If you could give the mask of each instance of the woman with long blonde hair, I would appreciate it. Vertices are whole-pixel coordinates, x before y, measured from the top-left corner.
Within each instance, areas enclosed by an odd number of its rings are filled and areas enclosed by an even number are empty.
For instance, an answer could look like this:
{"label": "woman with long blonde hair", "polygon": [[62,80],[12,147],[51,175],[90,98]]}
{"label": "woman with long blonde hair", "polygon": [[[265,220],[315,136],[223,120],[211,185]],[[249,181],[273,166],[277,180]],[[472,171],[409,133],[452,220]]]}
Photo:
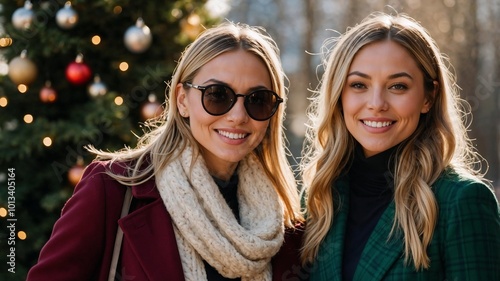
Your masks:
{"label": "woman with long blonde hair", "polygon": [[303,164],[304,193],[307,213],[302,259],[313,280],[500,280],[500,220],[498,203],[486,180],[474,169],[480,158],[473,150],[465,125],[465,107],[459,97],[459,89],[445,59],[432,38],[420,24],[409,16],[374,13],[339,37],[329,41],[333,46],[329,51],[319,91],[314,97],[309,113],[310,117],[306,151]]}
{"label": "woman with long blonde hair", "polygon": [[[152,130],[141,137],[136,147],[109,153],[90,148],[98,157],[86,170],[72,197],[67,202],[49,240],[41,251],[38,263],[29,272],[27,280],[114,280],[113,276],[126,280],[281,280],[282,276],[299,263],[300,232],[293,232],[295,225],[301,221],[300,204],[294,176],[287,161],[284,145],[283,121],[287,96],[278,48],[272,38],[260,28],[227,22],[203,32],[183,53],[170,82],[164,114],[160,119],[150,123]],[[131,190],[132,198],[120,219],[120,214],[127,192]],[[282,247],[287,232],[286,247]]]}

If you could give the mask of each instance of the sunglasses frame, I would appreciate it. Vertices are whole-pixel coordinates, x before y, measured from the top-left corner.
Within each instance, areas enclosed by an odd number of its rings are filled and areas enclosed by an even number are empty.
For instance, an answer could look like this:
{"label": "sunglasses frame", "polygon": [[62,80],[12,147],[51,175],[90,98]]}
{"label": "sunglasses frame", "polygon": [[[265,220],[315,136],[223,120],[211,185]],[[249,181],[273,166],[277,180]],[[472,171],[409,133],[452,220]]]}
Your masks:
{"label": "sunglasses frame", "polygon": [[[233,108],[237,101],[238,96],[244,98],[244,104],[246,112],[248,116],[257,121],[265,121],[271,118],[276,112],[279,106],[284,100],[276,93],[270,90],[265,89],[253,91],[245,95],[236,93],[233,89],[226,85],[222,84],[212,84],[204,86],[198,85],[193,84],[189,82],[184,82],[183,85],[192,88],[199,90],[202,93],[201,98],[201,102],[204,109],[207,113],[213,116],[220,116],[225,114]],[[233,101],[226,111],[222,113],[215,114],[208,111],[205,105],[204,100],[205,92],[209,87],[217,86],[222,87],[229,90],[233,93],[234,97]],[[255,118],[249,111],[247,103],[247,97],[254,93],[258,92],[260,91],[264,91],[272,93],[276,99],[276,103],[273,108],[269,116],[265,118]]]}

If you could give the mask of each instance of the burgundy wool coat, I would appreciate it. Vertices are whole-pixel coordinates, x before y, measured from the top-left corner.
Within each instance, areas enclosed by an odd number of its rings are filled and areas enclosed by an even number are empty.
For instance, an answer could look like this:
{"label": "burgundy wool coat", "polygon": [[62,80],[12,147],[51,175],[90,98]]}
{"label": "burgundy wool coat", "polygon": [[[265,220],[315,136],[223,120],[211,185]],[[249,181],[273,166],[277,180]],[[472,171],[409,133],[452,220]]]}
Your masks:
{"label": "burgundy wool coat", "polygon": [[[87,167],[71,198],[65,204],[61,216],[55,224],[50,238],[40,252],[38,263],[33,266],[28,273],[28,281],[107,280],[111,261],[116,232],[119,224],[124,233],[123,241],[116,279],[140,281],[145,280],[164,280],[179,281],[184,280],[183,272],[175,238],[171,219],[155,186],[154,178],[145,183],[132,187],[133,200],[129,215],[119,219],[126,188],[104,173],[110,167],[108,162],[94,162]],[[300,280],[300,266],[298,250],[301,246],[302,230],[286,231],[285,242],[280,251],[272,260],[273,270],[273,280]],[[124,167],[114,164],[110,166],[114,172],[123,173]]]}

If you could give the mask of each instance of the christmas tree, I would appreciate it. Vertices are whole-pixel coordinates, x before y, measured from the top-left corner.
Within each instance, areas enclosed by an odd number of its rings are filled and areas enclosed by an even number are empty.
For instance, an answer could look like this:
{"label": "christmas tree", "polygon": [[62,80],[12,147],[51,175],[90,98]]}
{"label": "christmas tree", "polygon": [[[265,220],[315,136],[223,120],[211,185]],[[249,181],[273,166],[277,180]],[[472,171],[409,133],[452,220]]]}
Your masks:
{"label": "christmas tree", "polygon": [[164,100],[164,92],[176,62],[184,48],[207,26],[215,25],[220,20],[210,16],[202,0],[133,1],[127,0],[76,0],[69,2],[55,0],[23,1],[0,0],[2,24],[0,30],[0,54],[8,71],[2,72],[2,59],[0,59],[0,205],[0,262],[0,280],[24,280],[28,270],[36,261],[40,250],[47,239],[64,203],[72,193],[85,165],[92,161],[93,156],[85,151],[84,146],[91,144],[97,148],[110,151],[135,145],[136,135],[142,135],[141,122],[156,115]]}

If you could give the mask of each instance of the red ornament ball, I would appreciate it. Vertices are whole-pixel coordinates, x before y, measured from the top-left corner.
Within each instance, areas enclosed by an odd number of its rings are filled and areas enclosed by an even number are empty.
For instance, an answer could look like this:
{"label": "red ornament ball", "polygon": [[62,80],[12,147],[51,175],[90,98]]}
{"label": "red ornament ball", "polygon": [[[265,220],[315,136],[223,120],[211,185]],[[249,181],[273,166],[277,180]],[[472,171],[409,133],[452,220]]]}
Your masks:
{"label": "red ornament ball", "polygon": [[92,77],[92,72],[89,66],[83,62],[82,61],[81,57],[77,57],[77,59],[73,62],[72,62],[67,66],[65,74],[66,74],[66,78],[71,84],[79,86],[82,85],[86,84]]}
{"label": "red ornament ball", "polygon": [[39,94],[40,100],[44,103],[52,103],[56,101],[57,97],[57,93],[53,87],[46,85],[41,90]]}

